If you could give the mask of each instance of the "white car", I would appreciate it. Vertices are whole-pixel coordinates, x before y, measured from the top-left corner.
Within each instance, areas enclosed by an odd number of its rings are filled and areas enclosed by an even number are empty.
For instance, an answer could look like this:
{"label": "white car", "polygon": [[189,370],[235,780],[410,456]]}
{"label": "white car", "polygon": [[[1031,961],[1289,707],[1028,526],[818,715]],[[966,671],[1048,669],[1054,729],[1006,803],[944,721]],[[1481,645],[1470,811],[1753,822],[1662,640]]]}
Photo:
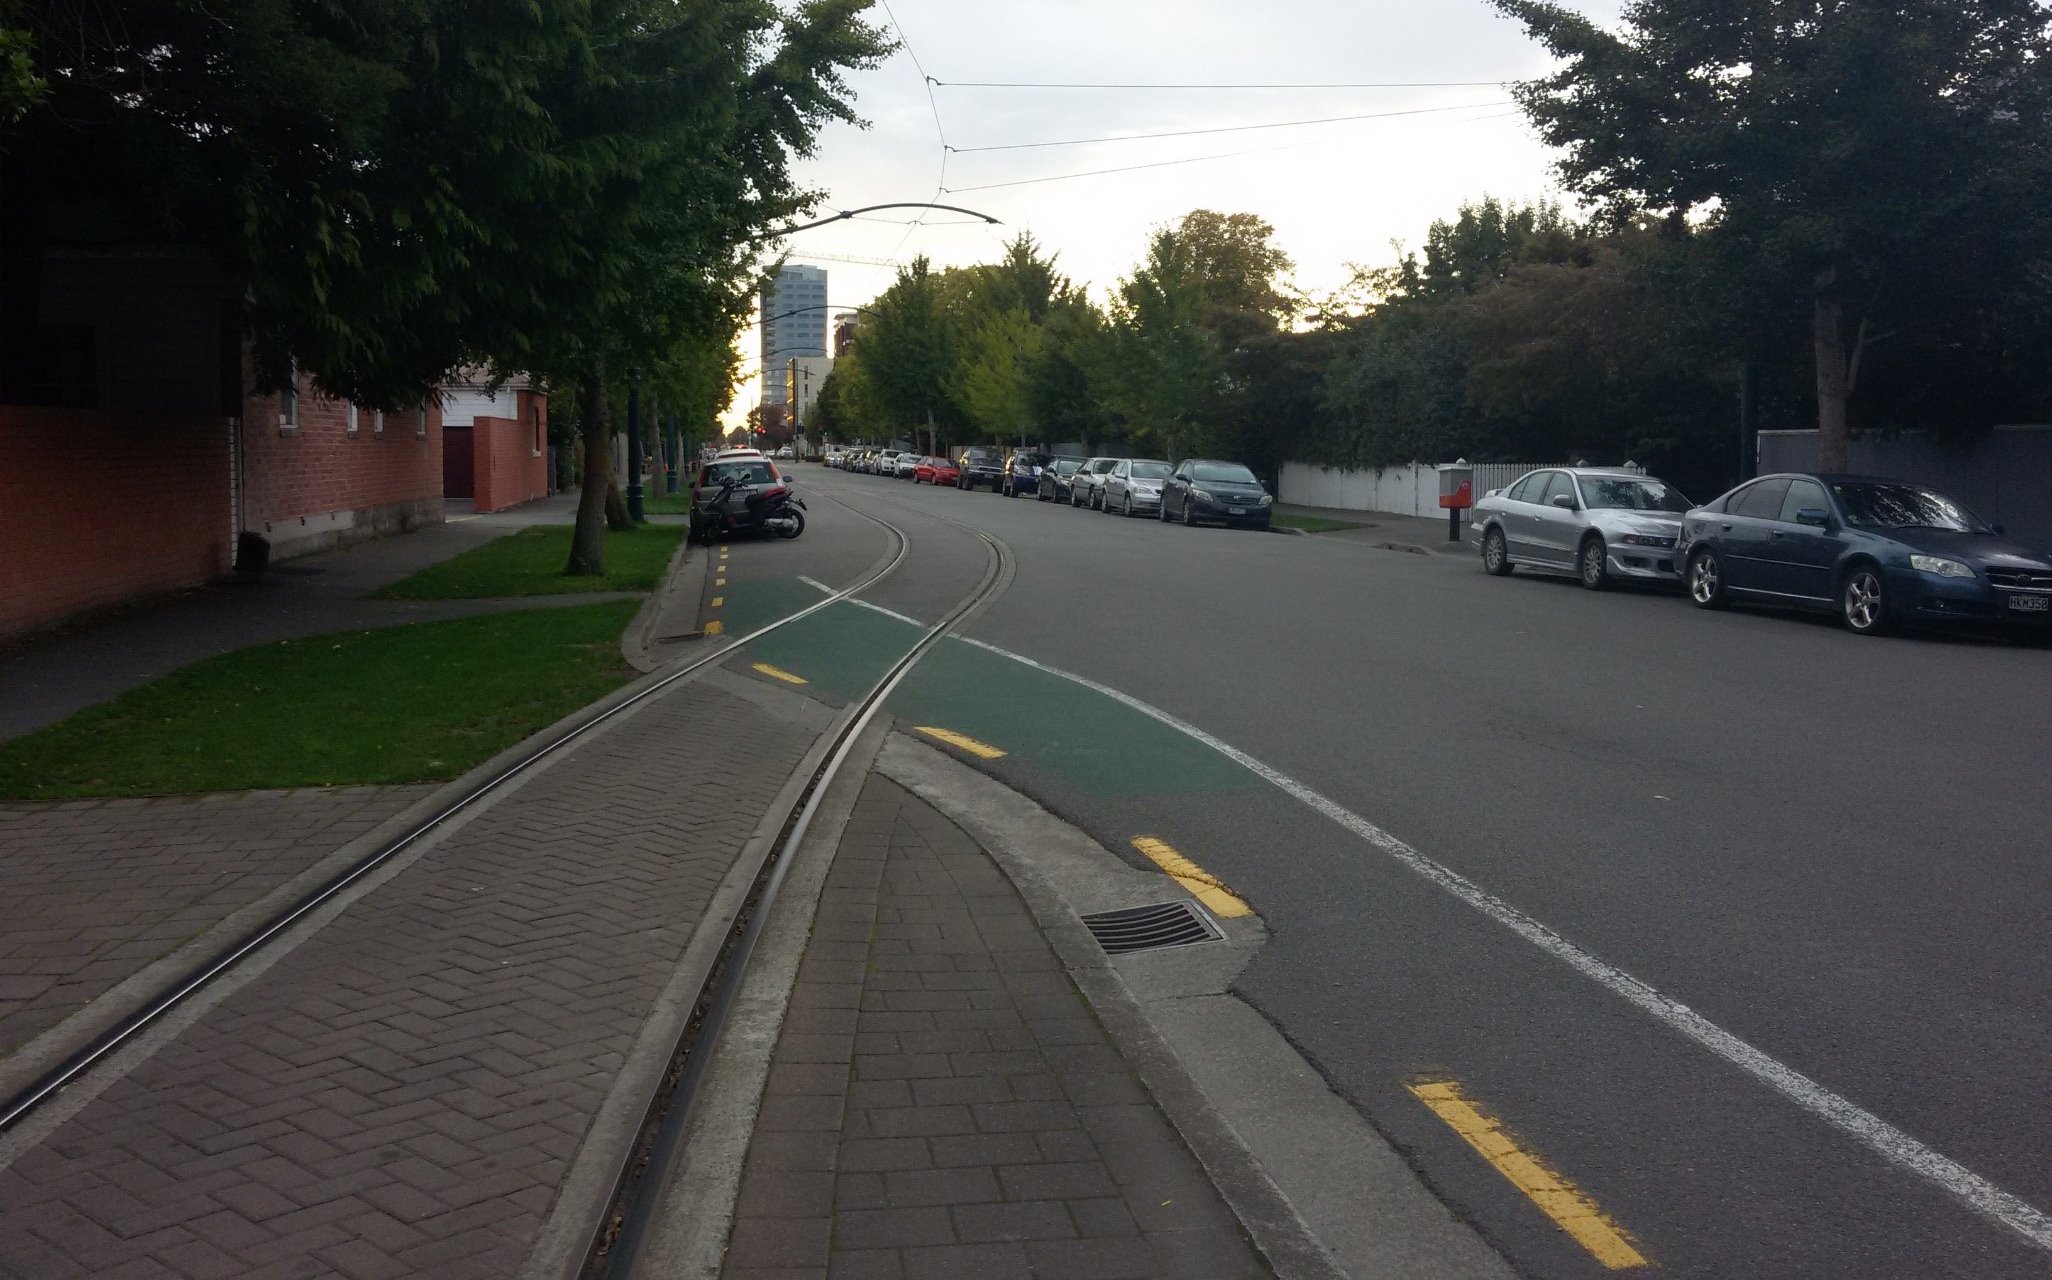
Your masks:
{"label": "white car", "polygon": [[713,461],[719,461],[733,459],[761,459],[765,457],[761,450],[751,448],[725,448],[716,452]]}
{"label": "white car", "polygon": [[773,456],[778,459],[783,460],[795,460],[795,452],[792,446],[787,445],[778,449]]}
{"label": "white car", "polygon": [[900,479],[910,479],[914,477],[915,470],[922,460],[922,455],[915,452],[902,452],[895,457],[893,474]]}

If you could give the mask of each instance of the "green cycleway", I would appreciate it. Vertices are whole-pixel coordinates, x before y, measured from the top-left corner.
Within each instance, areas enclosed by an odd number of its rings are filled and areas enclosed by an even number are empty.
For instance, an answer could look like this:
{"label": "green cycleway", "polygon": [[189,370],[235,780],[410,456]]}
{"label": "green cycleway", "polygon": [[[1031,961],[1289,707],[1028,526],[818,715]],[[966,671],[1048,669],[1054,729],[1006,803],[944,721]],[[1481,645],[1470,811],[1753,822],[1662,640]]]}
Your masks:
{"label": "green cycleway", "polygon": [[[1229,760],[1149,716],[1075,682],[952,637],[931,650],[892,696],[891,713],[914,727],[931,726],[966,736],[1005,753],[1006,763],[1049,772],[1084,792],[1107,795],[1207,792],[1254,786],[1257,780]],[[849,701],[864,696],[923,633],[920,627],[855,604],[839,602],[748,645],[740,666],[761,662],[806,680],[813,688]]]}

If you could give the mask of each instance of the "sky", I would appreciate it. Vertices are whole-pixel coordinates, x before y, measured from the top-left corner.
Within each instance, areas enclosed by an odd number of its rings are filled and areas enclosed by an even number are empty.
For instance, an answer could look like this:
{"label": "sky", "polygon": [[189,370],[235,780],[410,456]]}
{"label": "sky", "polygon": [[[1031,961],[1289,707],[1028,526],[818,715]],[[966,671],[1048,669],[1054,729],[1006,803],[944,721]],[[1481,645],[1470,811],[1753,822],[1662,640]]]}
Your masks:
{"label": "sky", "polygon": [[[1553,63],[1518,25],[1481,0],[880,0],[871,16],[895,27],[903,47],[882,65],[849,80],[866,127],[830,126],[796,172],[825,195],[820,214],[893,201],[943,201],[999,218],[999,227],[943,211],[895,210],[790,237],[791,260],[827,267],[831,304],[864,305],[889,286],[897,266],[923,252],[942,268],[990,261],[1018,231],[1030,231],[1067,274],[1102,298],[1141,258],[1149,232],[1198,207],[1263,216],[1295,265],[1294,284],[1318,296],[1346,283],[1351,265],[1394,261],[1393,240],[1415,249],[1433,221],[1486,194],[1517,202],[1559,196],[1549,155],[1498,84],[1547,72]],[[982,88],[973,82],[1107,85],[1398,85],[1419,87],[1243,89]],[[1395,113],[1377,119],[1061,146],[1022,145]],[[1574,6],[1604,24],[1615,23],[1623,0],[1584,0]],[[738,389],[728,420],[738,420],[760,397],[753,377]],[[740,337],[745,372],[757,369],[754,329]]]}

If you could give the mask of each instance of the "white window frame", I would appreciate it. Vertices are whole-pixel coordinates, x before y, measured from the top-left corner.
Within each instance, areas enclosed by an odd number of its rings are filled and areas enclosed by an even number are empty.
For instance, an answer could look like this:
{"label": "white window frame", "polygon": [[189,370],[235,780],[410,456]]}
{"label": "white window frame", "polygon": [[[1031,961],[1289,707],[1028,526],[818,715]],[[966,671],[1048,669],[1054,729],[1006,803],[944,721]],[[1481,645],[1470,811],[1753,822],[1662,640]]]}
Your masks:
{"label": "white window frame", "polygon": [[424,440],[427,436],[427,407],[423,405],[416,410],[415,438]]}
{"label": "white window frame", "polygon": [[372,432],[374,436],[381,436],[384,430],[385,420],[384,410],[374,410],[372,416]]}
{"label": "white window frame", "polygon": [[352,401],[347,404],[346,435],[351,438],[357,437],[359,430],[359,409],[357,404]]}
{"label": "white window frame", "polygon": [[278,429],[281,434],[297,434],[301,424],[301,398],[298,385],[299,371],[295,358],[288,361],[288,378],[285,386],[280,390],[278,409]]}

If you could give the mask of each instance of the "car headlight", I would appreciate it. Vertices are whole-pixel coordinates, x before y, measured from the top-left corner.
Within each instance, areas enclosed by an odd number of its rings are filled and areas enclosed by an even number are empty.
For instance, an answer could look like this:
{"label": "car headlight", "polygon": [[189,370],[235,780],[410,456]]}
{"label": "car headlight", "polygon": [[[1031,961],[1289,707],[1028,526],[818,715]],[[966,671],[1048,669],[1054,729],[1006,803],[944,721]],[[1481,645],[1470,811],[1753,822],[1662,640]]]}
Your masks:
{"label": "car headlight", "polygon": [[1273,501],[1272,496],[1265,493],[1258,498],[1258,505],[1265,506],[1270,505]]}
{"label": "car headlight", "polygon": [[1661,548],[1669,548],[1675,546],[1675,539],[1667,537],[1654,535],[1626,534],[1620,540],[1626,545]]}
{"label": "car headlight", "polygon": [[1961,562],[1940,557],[1921,555],[1912,555],[1910,559],[1911,567],[1918,571],[1941,577],[1973,579],[1977,574],[1970,568]]}
{"label": "car headlight", "polygon": [[1217,501],[1215,495],[1210,491],[1200,488],[1192,488],[1190,492],[1192,496],[1204,501]]}

